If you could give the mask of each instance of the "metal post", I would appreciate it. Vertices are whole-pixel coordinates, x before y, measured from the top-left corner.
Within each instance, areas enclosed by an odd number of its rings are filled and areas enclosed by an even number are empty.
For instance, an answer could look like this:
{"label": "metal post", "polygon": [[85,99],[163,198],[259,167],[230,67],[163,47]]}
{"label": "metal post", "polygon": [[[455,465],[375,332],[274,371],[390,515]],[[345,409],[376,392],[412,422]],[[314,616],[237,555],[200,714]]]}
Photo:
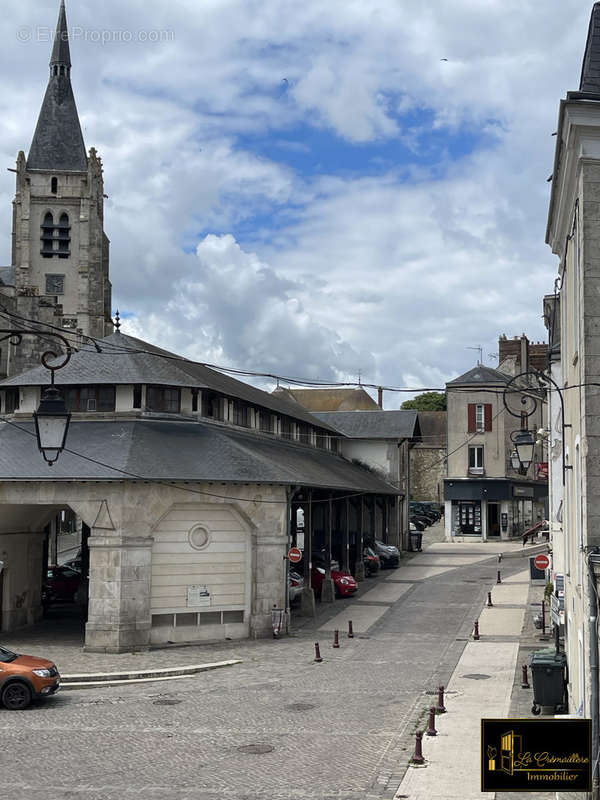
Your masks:
{"label": "metal post", "polygon": [[474,640],[478,640],[480,639],[479,630],[479,621],[475,620],[474,624],[473,633],[473,638]]}
{"label": "metal post", "polygon": [[444,705],[444,692],[445,686],[439,686],[438,693],[438,704],[436,710],[437,714],[445,713],[446,709]]}
{"label": "metal post", "polygon": [[350,501],[347,496],[345,503],[345,518],[344,537],[343,548],[344,558],[343,569],[349,572],[350,570],[350,560],[349,556],[350,540]]}
{"label": "metal post", "polygon": [[491,592],[492,591],[488,591],[488,596],[487,607],[493,607]]}
{"label": "metal post", "polygon": [[323,660],[320,654],[320,650],[319,643],[315,643],[315,656],[314,661],[320,664]]}
{"label": "metal post", "polygon": [[418,764],[424,764],[425,760],[422,753],[422,742],[423,732],[418,730],[415,734],[416,739],[415,746],[415,751],[412,760],[413,763]]}
{"label": "metal post", "polygon": [[340,647],[339,640],[339,631],[335,629],[334,633],[334,637],[333,648],[337,648],[336,649]]}
{"label": "metal post", "polygon": [[545,600],[542,600],[541,607],[542,634],[545,635],[546,633],[546,623],[545,604]]}
{"label": "metal post", "polygon": [[348,638],[354,638],[353,627],[353,623],[350,619],[350,621],[348,621]]}
{"label": "metal post", "polygon": [[363,542],[364,528],[364,496],[361,494],[360,503],[360,512],[358,544],[356,557],[355,574],[356,581],[364,580],[365,576],[363,558],[363,550],[364,546]]}
{"label": "metal post", "polygon": [[426,732],[428,736],[437,736],[437,731],[435,727],[435,707],[431,705],[429,713],[429,719],[428,728]]}
{"label": "metal post", "polygon": [[521,688],[527,689],[531,687],[530,686],[528,679],[528,674],[527,665],[522,665],[522,681]]}
{"label": "metal post", "polygon": [[497,572],[497,584],[501,584],[502,583],[501,576],[501,572],[499,569]]}

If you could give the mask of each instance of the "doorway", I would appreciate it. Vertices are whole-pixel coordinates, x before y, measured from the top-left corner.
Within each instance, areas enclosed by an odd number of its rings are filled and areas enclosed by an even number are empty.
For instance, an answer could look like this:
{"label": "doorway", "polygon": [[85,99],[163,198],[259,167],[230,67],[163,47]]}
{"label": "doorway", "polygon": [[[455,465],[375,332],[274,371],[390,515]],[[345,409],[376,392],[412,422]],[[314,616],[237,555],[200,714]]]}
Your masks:
{"label": "doorway", "polygon": [[487,507],[487,525],[488,537],[493,538],[500,538],[500,530],[499,503],[488,502]]}

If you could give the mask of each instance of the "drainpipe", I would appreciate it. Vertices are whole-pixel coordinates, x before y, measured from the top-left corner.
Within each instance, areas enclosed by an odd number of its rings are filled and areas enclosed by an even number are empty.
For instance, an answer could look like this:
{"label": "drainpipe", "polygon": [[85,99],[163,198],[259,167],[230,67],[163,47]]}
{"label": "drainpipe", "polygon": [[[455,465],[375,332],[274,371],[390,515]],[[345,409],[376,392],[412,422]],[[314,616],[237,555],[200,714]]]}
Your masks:
{"label": "drainpipe", "polygon": [[600,570],[600,549],[596,547],[594,553],[590,553],[588,557],[588,576],[590,667],[591,699],[592,738],[592,799],[597,800],[600,794],[598,777],[599,743],[599,660],[597,620],[598,610],[598,599],[596,583],[596,569]]}

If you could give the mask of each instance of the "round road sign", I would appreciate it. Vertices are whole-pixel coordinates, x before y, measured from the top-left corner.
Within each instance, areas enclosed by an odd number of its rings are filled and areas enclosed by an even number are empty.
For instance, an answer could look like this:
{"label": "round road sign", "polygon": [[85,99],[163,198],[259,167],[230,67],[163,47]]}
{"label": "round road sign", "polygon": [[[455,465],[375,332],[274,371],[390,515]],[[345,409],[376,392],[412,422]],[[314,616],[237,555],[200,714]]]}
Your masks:
{"label": "round road sign", "polygon": [[298,548],[294,547],[289,550],[288,556],[290,563],[297,563],[301,561],[302,557],[302,551]]}
{"label": "round road sign", "polygon": [[549,559],[547,555],[543,554],[540,554],[535,557],[534,562],[535,567],[540,570],[545,570],[549,565]]}

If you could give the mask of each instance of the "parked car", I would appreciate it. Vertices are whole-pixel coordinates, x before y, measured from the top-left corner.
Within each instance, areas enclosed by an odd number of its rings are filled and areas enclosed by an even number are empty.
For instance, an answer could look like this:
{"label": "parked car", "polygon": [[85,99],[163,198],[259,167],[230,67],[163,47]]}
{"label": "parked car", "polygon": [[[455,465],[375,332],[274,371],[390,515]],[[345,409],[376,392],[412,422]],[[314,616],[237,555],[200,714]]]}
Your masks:
{"label": "parked car", "polygon": [[422,517],[418,517],[411,515],[409,519],[410,524],[414,525],[418,531],[423,531],[427,527],[426,522]]}
{"label": "parked car", "polygon": [[78,572],[82,573],[82,560],[81,556],[75,558],[68,561],[64,562],[63,566]]}
{"label": "parked car", "polygon": [[[358,589],[358,584],[352,575],[344,570],[331,566],[331,578],[333,579],[336,596],[340,596],[345,597],[353,595]],[[326,571],[324,567],[313,563],[311,581],[312,587],[317,597],[321,597],[322,586],[326,575]],[[337,562],[332,561],[332,565]]]}
{"label": "parked car", "polygon": [[60,675],[54,663],[48,660],[26,655],[20,655],[0,646],[0,705],[9,710],[21,710],[27,707],[34,698],[43,698],[53,695],[58,691],[60,683]]}
{"label": "parked car", "polygon": [[299,599],[304,588],[304,579],[302,575],[290,569],[288,576],[289,598],[290,606]]}
{"label": "parked car", "polygon": [[43,587],[43,594],[46,593],[46,604],[49,605],[53,602],[73,602],[82,577],[81,573],[65,566],[60,566],[54,565],[47,568],[46,580]]}
{"label": "parked car", "polygon": [[395,568],[399,566],[400,558],[400,552],[395,546],[386,544],[379,540],[375,540],[374,545],[375,551],[379,557],[382,569],[385,568]]}
{"label": "parked car", "polygon": [[380,560],[378,556],[372,548],[366,545],[363,550],[363,562],[366,575],[369,576],[376,574],[380,568]]}

